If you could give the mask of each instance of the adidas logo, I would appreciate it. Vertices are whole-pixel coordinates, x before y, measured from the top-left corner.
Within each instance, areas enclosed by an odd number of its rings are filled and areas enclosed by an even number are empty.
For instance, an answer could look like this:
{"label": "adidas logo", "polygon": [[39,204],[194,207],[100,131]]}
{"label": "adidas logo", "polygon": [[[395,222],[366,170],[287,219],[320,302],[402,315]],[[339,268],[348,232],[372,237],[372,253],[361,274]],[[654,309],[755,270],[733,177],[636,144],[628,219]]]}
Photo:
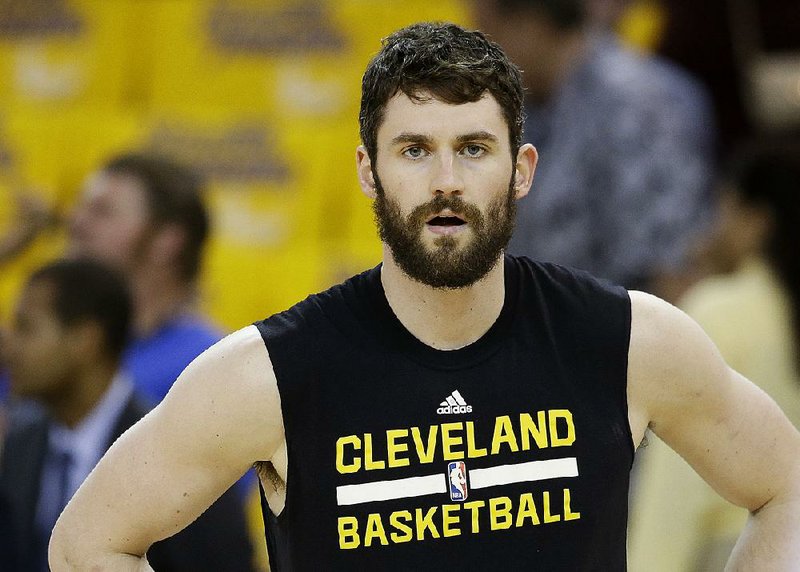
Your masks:
{"label": "adidas logo", "polygon": [[437,410],[437,414],[453,414],[472,413],[472,406],[468,405],[458,390],[454,390],[451,395],[447,397],[445,401],[441,402]]}

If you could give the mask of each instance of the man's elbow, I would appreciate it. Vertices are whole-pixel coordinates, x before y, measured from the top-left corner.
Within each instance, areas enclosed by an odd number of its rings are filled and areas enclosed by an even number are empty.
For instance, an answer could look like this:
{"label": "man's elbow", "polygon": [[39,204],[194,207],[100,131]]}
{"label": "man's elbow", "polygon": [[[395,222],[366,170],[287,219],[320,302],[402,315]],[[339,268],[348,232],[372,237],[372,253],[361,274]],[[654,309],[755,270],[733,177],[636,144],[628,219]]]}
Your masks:
{"label": "man's elbow", "polygon": [[76,568],[75,563],[70,560],[71,556],[69,552],[69,547],[73,545],[68,537],[68,533],[60,518],[54,528],[50,540],[48,550],[48,558],[50,569],[54,572],[58,572],[62,570],[72,570]]}
{"label": "man's elbow", "polygon": [[66,519],[63,514],[58,520],[51,535],[48,550],[48,558],[50,569],[54,572],[82,570],[90,570],[94,572],[110,571],[153,572],[144,554],[138,556],[132,553],[120,552],[98,543],[101,539],[93,536],[90,529],[82,527],[77,523],[81,520],[70,513]]}
{"label": "man's elbow", "polygon": [[87,537],[75,523],[62,515],[57,521],[50,538],[48,549],[48,560],[51,571],[55,572],[81,570],[98,570],[103,569],[94,567],[99,561],[96,554],[84,544]]}
{"label": "man's elbow", "polygon": [[756,516],[765,511],[772,508],[777,507],[777,510],[788,510],[796,514],[800,514],[800,459],[792,464],[792,470],[785,473],[782,486],[770,491],[769,497],[751,507],[748,507],[751,515]]}

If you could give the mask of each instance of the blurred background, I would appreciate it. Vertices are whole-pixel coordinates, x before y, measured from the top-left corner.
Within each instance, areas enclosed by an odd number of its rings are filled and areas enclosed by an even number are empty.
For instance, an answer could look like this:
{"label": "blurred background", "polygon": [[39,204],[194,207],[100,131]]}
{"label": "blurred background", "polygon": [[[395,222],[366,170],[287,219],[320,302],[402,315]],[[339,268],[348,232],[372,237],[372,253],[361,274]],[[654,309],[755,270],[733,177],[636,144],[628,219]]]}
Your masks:
{"label": "blurred background", "polygon": [[[157,0],[0,0],[0,229],[15,222],[15,193],[36,194],[60,214],[68,212],[87,176],[107,158],[122,151],[143,150],[171,156],[197,169],[206,179],[213,226],[202,283],[202,306],[221,327],[230,330],[257,320],[378,261],[379,251],[368,202],[358,191],[354,168],[361,72],[383,36],[401,26],[419,19],[470,21],[465,4],[455,1],[440,2]],[[55,227],[0,272],[0,315],[7,316],[22,279],[37,265],[61,251],[63,238]]]}
{"label": "blurred background", "polygon": [[[224,329],[235,329],[280,309],[378,260],[379,252],[368,202],[359,194],[353,167],[361,73],[381,38],[402,25],[421,20],[449,20],[473,26],[473,6],[468,1],[261,0],[0,0],[0,234],[17,215],[14,193],[36,194],[61,215],[69,211],[87,176],[112,154],[142,149],[172,156],[198,169],[207,179],[214,228],[201,283],[203,308]],[[590,0],[595,19],[617,30],[623,42],[643,51],[662,51],[699,76],[712,93],[724,145],[759,128],[772,129],[800,116],[800,74],[797,57],[783,51],[797,39],[785,29],[797,18],[796,3],[784,1],[785,12],[758,14],[759,2],[740,1],[696,3],[647,0]],[[7,316],[22,279],[35,267],[63,249],[57,226],[0,271],[0,319]]]}
{"label": "blurred background", "polygon": [[[0,327],[10,322],[22,286],[31,272],[65,251],[64,220],[77,202],[88,176],[113,155],[135,151],[171,156],[205,177],[212,227],[199,285],[199,309],[224,332],[233,331],[379,262],[380,252],[369,201],[359,192],[355,171],[361,73],[383,37],[400,27],[420,20],[446,20],[477,27],[476,1],[451,0],[0,0],[0,237],[13,232],[23,217],[35,219],[36,232],[0,264]],[[707,93],[713,116],[711,180],[736,178],[722,175],[728,158],[742,143],[761,137],[795,141],[800,128],[800,8],[795,0],[682,0],[586,0],[589,27],[613,35],[633,54],[661,56],[695,79]],[[733,272],[741,259],[759,249],[754,246],[732,263],[724,245],[734,247],[747,223],[716,205],[713,221],[698,240],[677,283],[649,285],[675,303],[706,275]],[[712,570],[716,564],[698,564],[697,547],[691,546],[679,562],[647,550],[633,557],[632,570]],[[794,342],[782,359],[792,365],[784,376],[798,382]],[[656,516],[651,547],[677,530],[661,527]],[[800,189],[791,186],[784,212],[800,202]],[[800,307],[796,278],[785,304]],[[788,337],[800,330],[787,326]]]}

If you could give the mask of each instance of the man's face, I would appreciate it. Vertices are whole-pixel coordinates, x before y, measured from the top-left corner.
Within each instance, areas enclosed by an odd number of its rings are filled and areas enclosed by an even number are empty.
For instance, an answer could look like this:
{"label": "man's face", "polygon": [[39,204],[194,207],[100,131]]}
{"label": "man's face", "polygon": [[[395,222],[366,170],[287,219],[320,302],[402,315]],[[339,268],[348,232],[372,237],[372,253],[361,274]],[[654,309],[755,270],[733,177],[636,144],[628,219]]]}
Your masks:
{"label": "man's face", "polygon": [[53,403],[68,390],[75,362],[71,348],[70,330],[60,323],[53,310],[53,286],[45,281],[35,281],[26,288],[17,304],[12,326],[7,336],[5,347],[5,358],[9,373],[12,393],[20,396],[39,400],[45,403]]}
{"label": "man's face", "polygon": [[130,176],[100,172],[90,178],[80,200],[72,212],[68,234],[69,241],[68,252],[71,256],[84,256],[98,259],[126,273],[130,272],[137,267],[147,246],[149,235],[148,209],[145,193],[139,182]]}
{"label": "man's face", "polygon": [[373,205],[381,238],[402,270],[413,279],[436,288],[461,288],[472,284],[484,276],[497,262],[513,231],[516,192],[513,185],[514,164],[511,153],[507,126],[499,106],[494,98],[487,95],[477,102],[453,105],[431,98],[418,103],[400,92],[387,103],[377,139],[377,163],[373,168],[376,198]]}

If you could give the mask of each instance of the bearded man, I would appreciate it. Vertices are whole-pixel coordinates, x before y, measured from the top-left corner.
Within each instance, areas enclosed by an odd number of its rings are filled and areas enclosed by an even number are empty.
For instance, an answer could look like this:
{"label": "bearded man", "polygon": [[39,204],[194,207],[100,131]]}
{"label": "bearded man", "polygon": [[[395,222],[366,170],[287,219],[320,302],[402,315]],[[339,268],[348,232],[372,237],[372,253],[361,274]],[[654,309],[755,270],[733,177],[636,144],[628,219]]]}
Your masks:
{"label": "bearded man", "polygon": [[[151,543],[182,528],[255,462],[262,478],[267,543],[273,570],[421,570],[460,569],[625,570],[629,472],[635,451],[649,425],[728,499],[751,509],[751,522],[733,558],[739,569],[788,569],[800,560],[800,437],[769,397],[728,368],[704,333],[685,315],[657,298],[601,282],[582,272],[504,255],[514,218],[513,204],[529,192],[537,160],[537,150],[522,141],[522,90],[519,71],[485,35],[450,24],[416,24],[391,35],[368,67],[362,83],[361,139],[356,155],[360,187],[373,201],[383,246],[383,264],[226,338],[189,365],[162,404],[116,443],[62,514],[51,541],[52,569],[147,569],[144,553]],[[454,469],[464,474],[464,488],[454,492],[448,478]]]}

